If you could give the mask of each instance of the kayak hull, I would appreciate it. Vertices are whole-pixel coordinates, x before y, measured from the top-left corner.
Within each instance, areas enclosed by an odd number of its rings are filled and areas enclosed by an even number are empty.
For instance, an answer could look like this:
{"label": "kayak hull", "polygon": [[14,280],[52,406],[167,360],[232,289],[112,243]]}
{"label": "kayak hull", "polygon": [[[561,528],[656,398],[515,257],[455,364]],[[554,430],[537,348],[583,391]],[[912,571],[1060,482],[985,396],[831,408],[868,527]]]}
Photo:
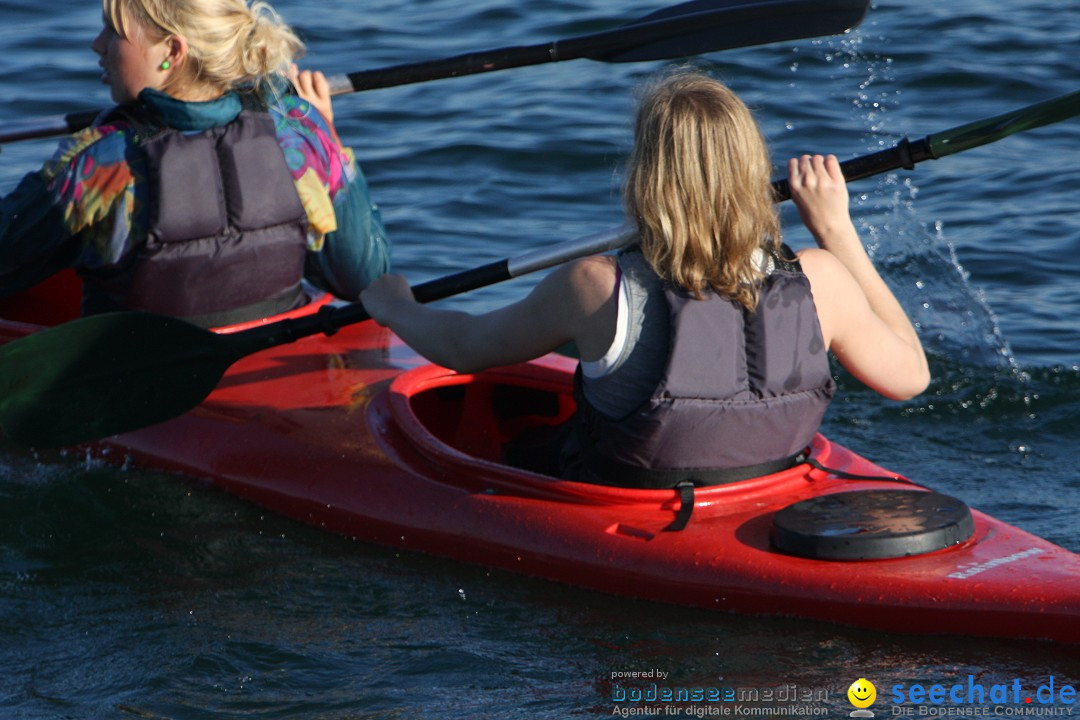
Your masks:
{"label": "kayak hull", "polygon": [[[462,375],[428,364],[388,331],[369,322],[256,353],[237,362],[203,404],[181,418],[96,443],[92,450],[104,458],[201,477],[270,510],[344,536],[641,599],[730,612],[824,620],[884,631],[1028,638],[1080,644],[1080,556],[975,510],[972,537],[947,548],[909,557],[854,561],[806,559],[776,551],[769,540],[774,514],[793,503],[830,493],[898,488],[893,474],[820,435],[812,442],[812,457],[829,469],[882,479],[846,480],[807,465],[751,480],[697,490],[690,522],[681,531],[666,531],[680,509],[680,495],[674,490],[639,490],[574,483],[511,468],[499,462],[501,445],[524,427],[558,423],[572,413],[572,361],[556,356],[474,375]],[[32,323],[1,321],[0,343],[36,330]]]}

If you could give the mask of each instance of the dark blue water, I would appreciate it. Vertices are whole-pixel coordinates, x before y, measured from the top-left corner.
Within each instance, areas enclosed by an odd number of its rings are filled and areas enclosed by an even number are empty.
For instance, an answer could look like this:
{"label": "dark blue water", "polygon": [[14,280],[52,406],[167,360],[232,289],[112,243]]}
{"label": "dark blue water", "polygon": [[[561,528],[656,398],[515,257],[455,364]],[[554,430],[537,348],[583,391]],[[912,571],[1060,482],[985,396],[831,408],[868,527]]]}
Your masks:
{"label": "dark blue water", "polygon": [[[952,684],[973,675],[983,684],[1080,684],[1077,650],[1027,643],[888,636],[813,623],[736,617],[634,602],[350,542],[280,519],[201,484],[133,468],[118,470],[70,456],[46,458],[10,450],[0,453],[0,718],[533,718],[610,717],[612,672],[661,668],[678,685],[826,689],[830,716],[847,715],[847,685],[865,676],[885,695],[894,683]],[[920,324],[936,378],[927,393],[911,403],[888,403],[846,380],[824,428],[834,439],[1009,522],[1080,552],[1080,481],[1074,457],[1080,417],[1080,207],[1080,123],[1071,120],[852,187],[857,221],[882,270]],[[357,149],[394,238],[396,268],[418,281],[619,224],[619,166],[628,146],[633,87],[658,64],[608,65],[583,60],[352,95],[337,101],[338,128]],[[883,0],[851,35],[719,53],[702,59],[754,105],[780,165],[790,154],[824,150],[850,157],[1076,90],[1080,5],[1073,0],[967,0],[961,3]],[[540,42],[611,27],[658,9],[656,2],[453,0],[283,0],[277,6],[310,42],[310,65],[344,72],[513,44]],[[88,44],[99,29],[100,7],[70,0],[40,5],[0,0],[0,120],[20,120],[103,104],[108,99]],[[50,154],[50,141],[6,145],[0,155],[0,190],[6,191]],[[526,279],[448,302],[457,308],[482,309],[520,296],[534,281]],[[806,234],[791,226],[789,242],[807,244]]]}

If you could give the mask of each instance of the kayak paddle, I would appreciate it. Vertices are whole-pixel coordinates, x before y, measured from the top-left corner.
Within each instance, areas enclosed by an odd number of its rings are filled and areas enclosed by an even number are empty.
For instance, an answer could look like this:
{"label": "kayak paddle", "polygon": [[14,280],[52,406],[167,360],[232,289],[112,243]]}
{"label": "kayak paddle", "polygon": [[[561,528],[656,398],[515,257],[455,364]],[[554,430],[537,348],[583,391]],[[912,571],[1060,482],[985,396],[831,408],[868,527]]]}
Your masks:
{"label": "kayak paddle", "polygon": [[857,25],[868,10],[868,0],[693,0],[653,13],[612,30],[531,46],[508,47],[480,53],[463,54],[442,60],[408,64],[331,78],[337,92],[360,91],[504,69],[584,58],[609,63],[652,61],[686,57],[728,49],[841,33]]}
{"label": "kayak paddle", "polygon": [[[999,140],[1012,134],[1058,122],[1080,114],[1080,90],[994,117],[970,123],[927,136],[914,142],[904,138],[892,148],[841,162],[841,169],[848,182],[899,169],[912,169],[916,163],[931,159],[936,159]],[[791,199],[787,178],[772,182],[779,201]]]}
{"label": "kayak paddle", "polygon": [[[169,316],[127,311],[85,317],[28,336],[0,347],[0,428],[9,439],[27,446],[64,446],[97,439],[165,421],[196,407],[216,386],[227,369],[243,356],[319,333],[331,334],[343,327],[370,319],[360,302],[337,306],[324,306],[317,314],[275,322],[230,334],[218,334]],[[628,244],[635,234],[622,228],[570,241],[417,285],[413,291],[420,302],[428,302],[479,288]]]}
{"label": "kayak paddle", "polygon": [[[530,46],[514,46],[450,57],[446,59],[406,64],[327,77],[334,95],[527,66],[584,58],[609,63],[651,61],[687,57],[721,50],[842,33],[860,23],[868,8],[869,0],[691,0],[644,16],[611,30]],[[0,143],[68,134],[89,126],[102,110],[74,112],[60,117],[5,123],[6,129],[0,133]]]}
{"label": "kayak paddle", "polygon": [[[162,422],[196,407],[214,388],[228,367],[245,355],[322,332],[329,333],[369,318],[360,302],[336,307],[325,307],[312,316],[279,321],[231,334],[218,334],[170,317],[138,312],[119,312],[81,318],[28,336],[0,347],[0,427],[11,440],[25,445],[52,446],[76,444]],[[1056,99],[932,135],[916,143],[902,142],[895,148],[844,162],[845,176],[854,179],[911,166],[920,160],[948,155],[997,140],[1008,135],[1080,114],[1080,91]],[[422,303],[444,298],[627,244],[634,234],[621,229],[567,242],[418,285],[413,292]],[[773,182],[781,199],[789,197],[786,180]]]}

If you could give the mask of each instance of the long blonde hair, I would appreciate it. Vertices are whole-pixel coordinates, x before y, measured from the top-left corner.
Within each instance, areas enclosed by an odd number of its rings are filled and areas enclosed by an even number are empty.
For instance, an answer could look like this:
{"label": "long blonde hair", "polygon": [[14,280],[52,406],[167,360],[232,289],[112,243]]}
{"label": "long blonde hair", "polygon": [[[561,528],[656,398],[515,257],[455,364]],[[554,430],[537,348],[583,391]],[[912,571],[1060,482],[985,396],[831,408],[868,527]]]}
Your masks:
{"label": "long blonde hair", "polygon": [[124,38],[133,32],[148,32],[156,41],[171,36],[182,36],[189,45],[188,56],[171,78],[166,90],[179,86],[204,86],[222,92],[247,85],[256,85],[274,74],[286,74],[291,63],[304,52],[304,45],[293,31],[268,4],[260,0],[250,3],[246,0],[103,0],[103,9],[107,20]]}
{"label": "long blonde hair", "polygon": [[660,277],[700,297],[706,288],[732,298],[752,311],[757,305],[757,285],[763,275],[754,252],[760,248],[775,249],[780,243],[780,224],[770,181],[771,165],[765,141],[747,106],[725,85],[699,72],[681,70],[650,85],[642,96],[635,123],[635,144],[629,163],[624,198],[629,218],[637,225],[643,254]]}

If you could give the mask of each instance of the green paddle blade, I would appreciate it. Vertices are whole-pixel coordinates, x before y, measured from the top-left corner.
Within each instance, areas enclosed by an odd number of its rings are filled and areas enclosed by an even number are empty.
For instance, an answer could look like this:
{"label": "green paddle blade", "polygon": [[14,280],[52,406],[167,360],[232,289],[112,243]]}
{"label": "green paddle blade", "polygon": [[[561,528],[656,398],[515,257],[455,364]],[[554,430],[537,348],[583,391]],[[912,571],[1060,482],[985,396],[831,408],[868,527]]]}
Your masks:
{"label": "green paddle blade", "polygon": [[82,318],[0,347],[0,366],[5,370],[0,381],[0,427],[9,439],[27,446],[62,446],[101,438],[161,422],[188,411],[212,391],[227,368],[247,350],[230,336],[219,335],[173,318],[136,312],[121,312]]}
{"label": "green paddle blade", "polygon": [[1013,134],[1069,119],[1080,114],[1080,90],[994,117],[970,123],[945,131],[926,136],[933,157],[938,158],[953,154],[996,141]]}

